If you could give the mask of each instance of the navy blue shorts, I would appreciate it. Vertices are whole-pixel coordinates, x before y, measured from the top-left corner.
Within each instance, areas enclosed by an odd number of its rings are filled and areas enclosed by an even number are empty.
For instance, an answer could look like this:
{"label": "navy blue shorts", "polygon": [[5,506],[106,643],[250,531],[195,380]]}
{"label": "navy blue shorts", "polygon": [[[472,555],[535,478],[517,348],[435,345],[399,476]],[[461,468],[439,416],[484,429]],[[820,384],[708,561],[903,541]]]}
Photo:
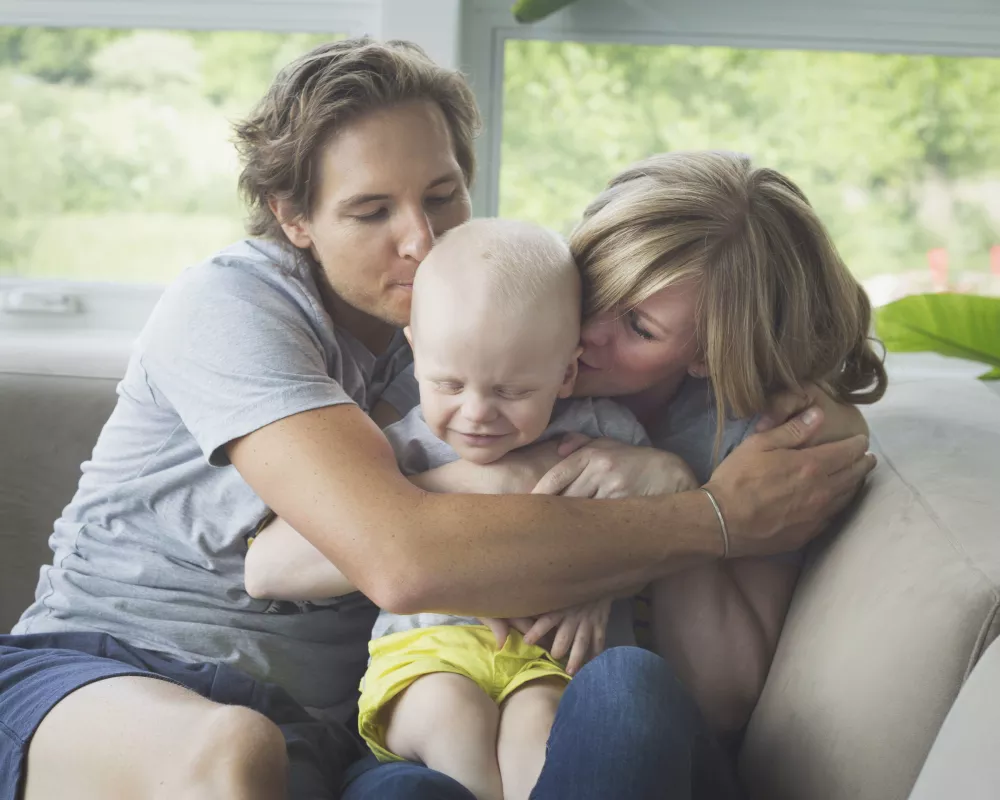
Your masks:
{"label": "navy blue shorts", "polygon": [[71,692],[97,680],[118,676],[157,677],[179,684],[212,701],[254,709],[275,722],[285,737],[290,765],[290,799],[295,800],[334,800],[339,797],[346,768],[367,752],[355,735],[344,726],[317,721],[281,687],[254,679],[228,665],[190,664],[130,646],[104,633],[61,633],[18,636],[0,636],[0,800],[20,800],[29,741],[46,714]]}

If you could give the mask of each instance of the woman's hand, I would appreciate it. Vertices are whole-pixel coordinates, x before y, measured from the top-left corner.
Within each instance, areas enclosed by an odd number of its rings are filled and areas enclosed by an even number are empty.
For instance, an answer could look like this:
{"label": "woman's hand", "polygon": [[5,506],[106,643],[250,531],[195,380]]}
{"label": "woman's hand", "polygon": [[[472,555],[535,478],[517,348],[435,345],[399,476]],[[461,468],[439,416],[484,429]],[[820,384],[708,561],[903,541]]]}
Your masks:
{"label": "woman's hand", "polygon": [[807,383],[801,391],[789,391],[778,393],[770,398],[767,408],[760,418],[755,428],[758,433],[770,430],[786,422],[812,405],[818,405],[823,411],[823,422],[807,444],[814,445],[843,440],[859,434],[868,435],[869,431],[866,421],[856,406],[838,402],[815,383]]}
{"label": "woman's hand", "polygon": [[657,495],[687,491],[699,487],[696,478],[683,459],[671,453],[652,448],[627,445],[605,438],[593,440],[579,434],[569,434],[560,445],[558,454],[565,457],[548,471],[533,489],[534,494],[558,494],[563,496],[602,499]]}

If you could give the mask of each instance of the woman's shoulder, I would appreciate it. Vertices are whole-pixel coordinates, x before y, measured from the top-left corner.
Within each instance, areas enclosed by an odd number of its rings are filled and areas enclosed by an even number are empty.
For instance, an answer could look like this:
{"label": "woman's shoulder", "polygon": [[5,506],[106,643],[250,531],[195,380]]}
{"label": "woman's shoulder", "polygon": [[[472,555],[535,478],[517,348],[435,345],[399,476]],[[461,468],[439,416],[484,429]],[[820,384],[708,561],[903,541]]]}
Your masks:
{"label": "woman's shoulder", "polygon": [[752,432],[754,418],[740,418],[724,417],[718,451],[716,445],[719,428],[714,394],[707,379],[687,377],[659,420],[651,427],[649,434],[655,447],[675,453],[685,459],[698,478],[704,481],[710,477],[715,465],[725,457]]}

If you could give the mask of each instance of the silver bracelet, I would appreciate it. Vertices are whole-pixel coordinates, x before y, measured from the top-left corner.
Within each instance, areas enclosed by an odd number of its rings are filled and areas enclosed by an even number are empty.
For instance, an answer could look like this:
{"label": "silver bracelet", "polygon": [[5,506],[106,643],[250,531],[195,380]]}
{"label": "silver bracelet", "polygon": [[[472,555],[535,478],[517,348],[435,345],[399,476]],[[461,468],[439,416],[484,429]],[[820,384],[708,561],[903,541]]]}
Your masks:
{"label": "silver bracelet", "polygon": [[728,531],[724,516],[718,503],[711,491],[704,487],[700,488],[708,497],[713,507],[719,522],[723,541],[723,552],[722,559],[729,558],[730,546]]}

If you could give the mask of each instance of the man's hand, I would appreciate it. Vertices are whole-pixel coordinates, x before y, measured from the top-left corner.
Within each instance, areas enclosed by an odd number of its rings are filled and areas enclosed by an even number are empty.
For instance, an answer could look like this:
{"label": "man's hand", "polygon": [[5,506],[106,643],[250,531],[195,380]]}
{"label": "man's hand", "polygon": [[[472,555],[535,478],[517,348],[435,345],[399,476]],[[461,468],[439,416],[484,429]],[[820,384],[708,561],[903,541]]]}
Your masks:
{"label": "man's hand", "polygon": [[698,482],[689,467],[678,455],[652,448],[628,445],[606,438],[591,440],[581,434],[571,434],[564,439],[559,448],[559,455],[566,457],[551,468],[532,490],[536,494],[556,494],[568,497],[604,499],[677,493],[697,488]]}
{"label": "man's hand", "polygon": [[786,422],[812,405],[817,405],[822,409],[824,416],[823,423],[815,433],[810,437],[809,444],[813,445],[842,440],[860,434],[869,434],[868,426],[863,416],[856,406],[839,402],[828,394],[816,384],[808,383],[799,391],[788,391],[779,393],[770,398],[765,412],[761,415],[755,428],[755,432],[764,432]]}
{"label": "man's hand", "polygon": [[875,456],[867,452],[868,438],[862,434],[837,442],[805,448],[822,425],[824,411],[813,406],[780,427],[752,436],[734,450],[715,471],[707,485],[719,503],[728,527],[731,557],[773,554],[798,550],[819,533],[832,517],[848,504],[876,463]]}

